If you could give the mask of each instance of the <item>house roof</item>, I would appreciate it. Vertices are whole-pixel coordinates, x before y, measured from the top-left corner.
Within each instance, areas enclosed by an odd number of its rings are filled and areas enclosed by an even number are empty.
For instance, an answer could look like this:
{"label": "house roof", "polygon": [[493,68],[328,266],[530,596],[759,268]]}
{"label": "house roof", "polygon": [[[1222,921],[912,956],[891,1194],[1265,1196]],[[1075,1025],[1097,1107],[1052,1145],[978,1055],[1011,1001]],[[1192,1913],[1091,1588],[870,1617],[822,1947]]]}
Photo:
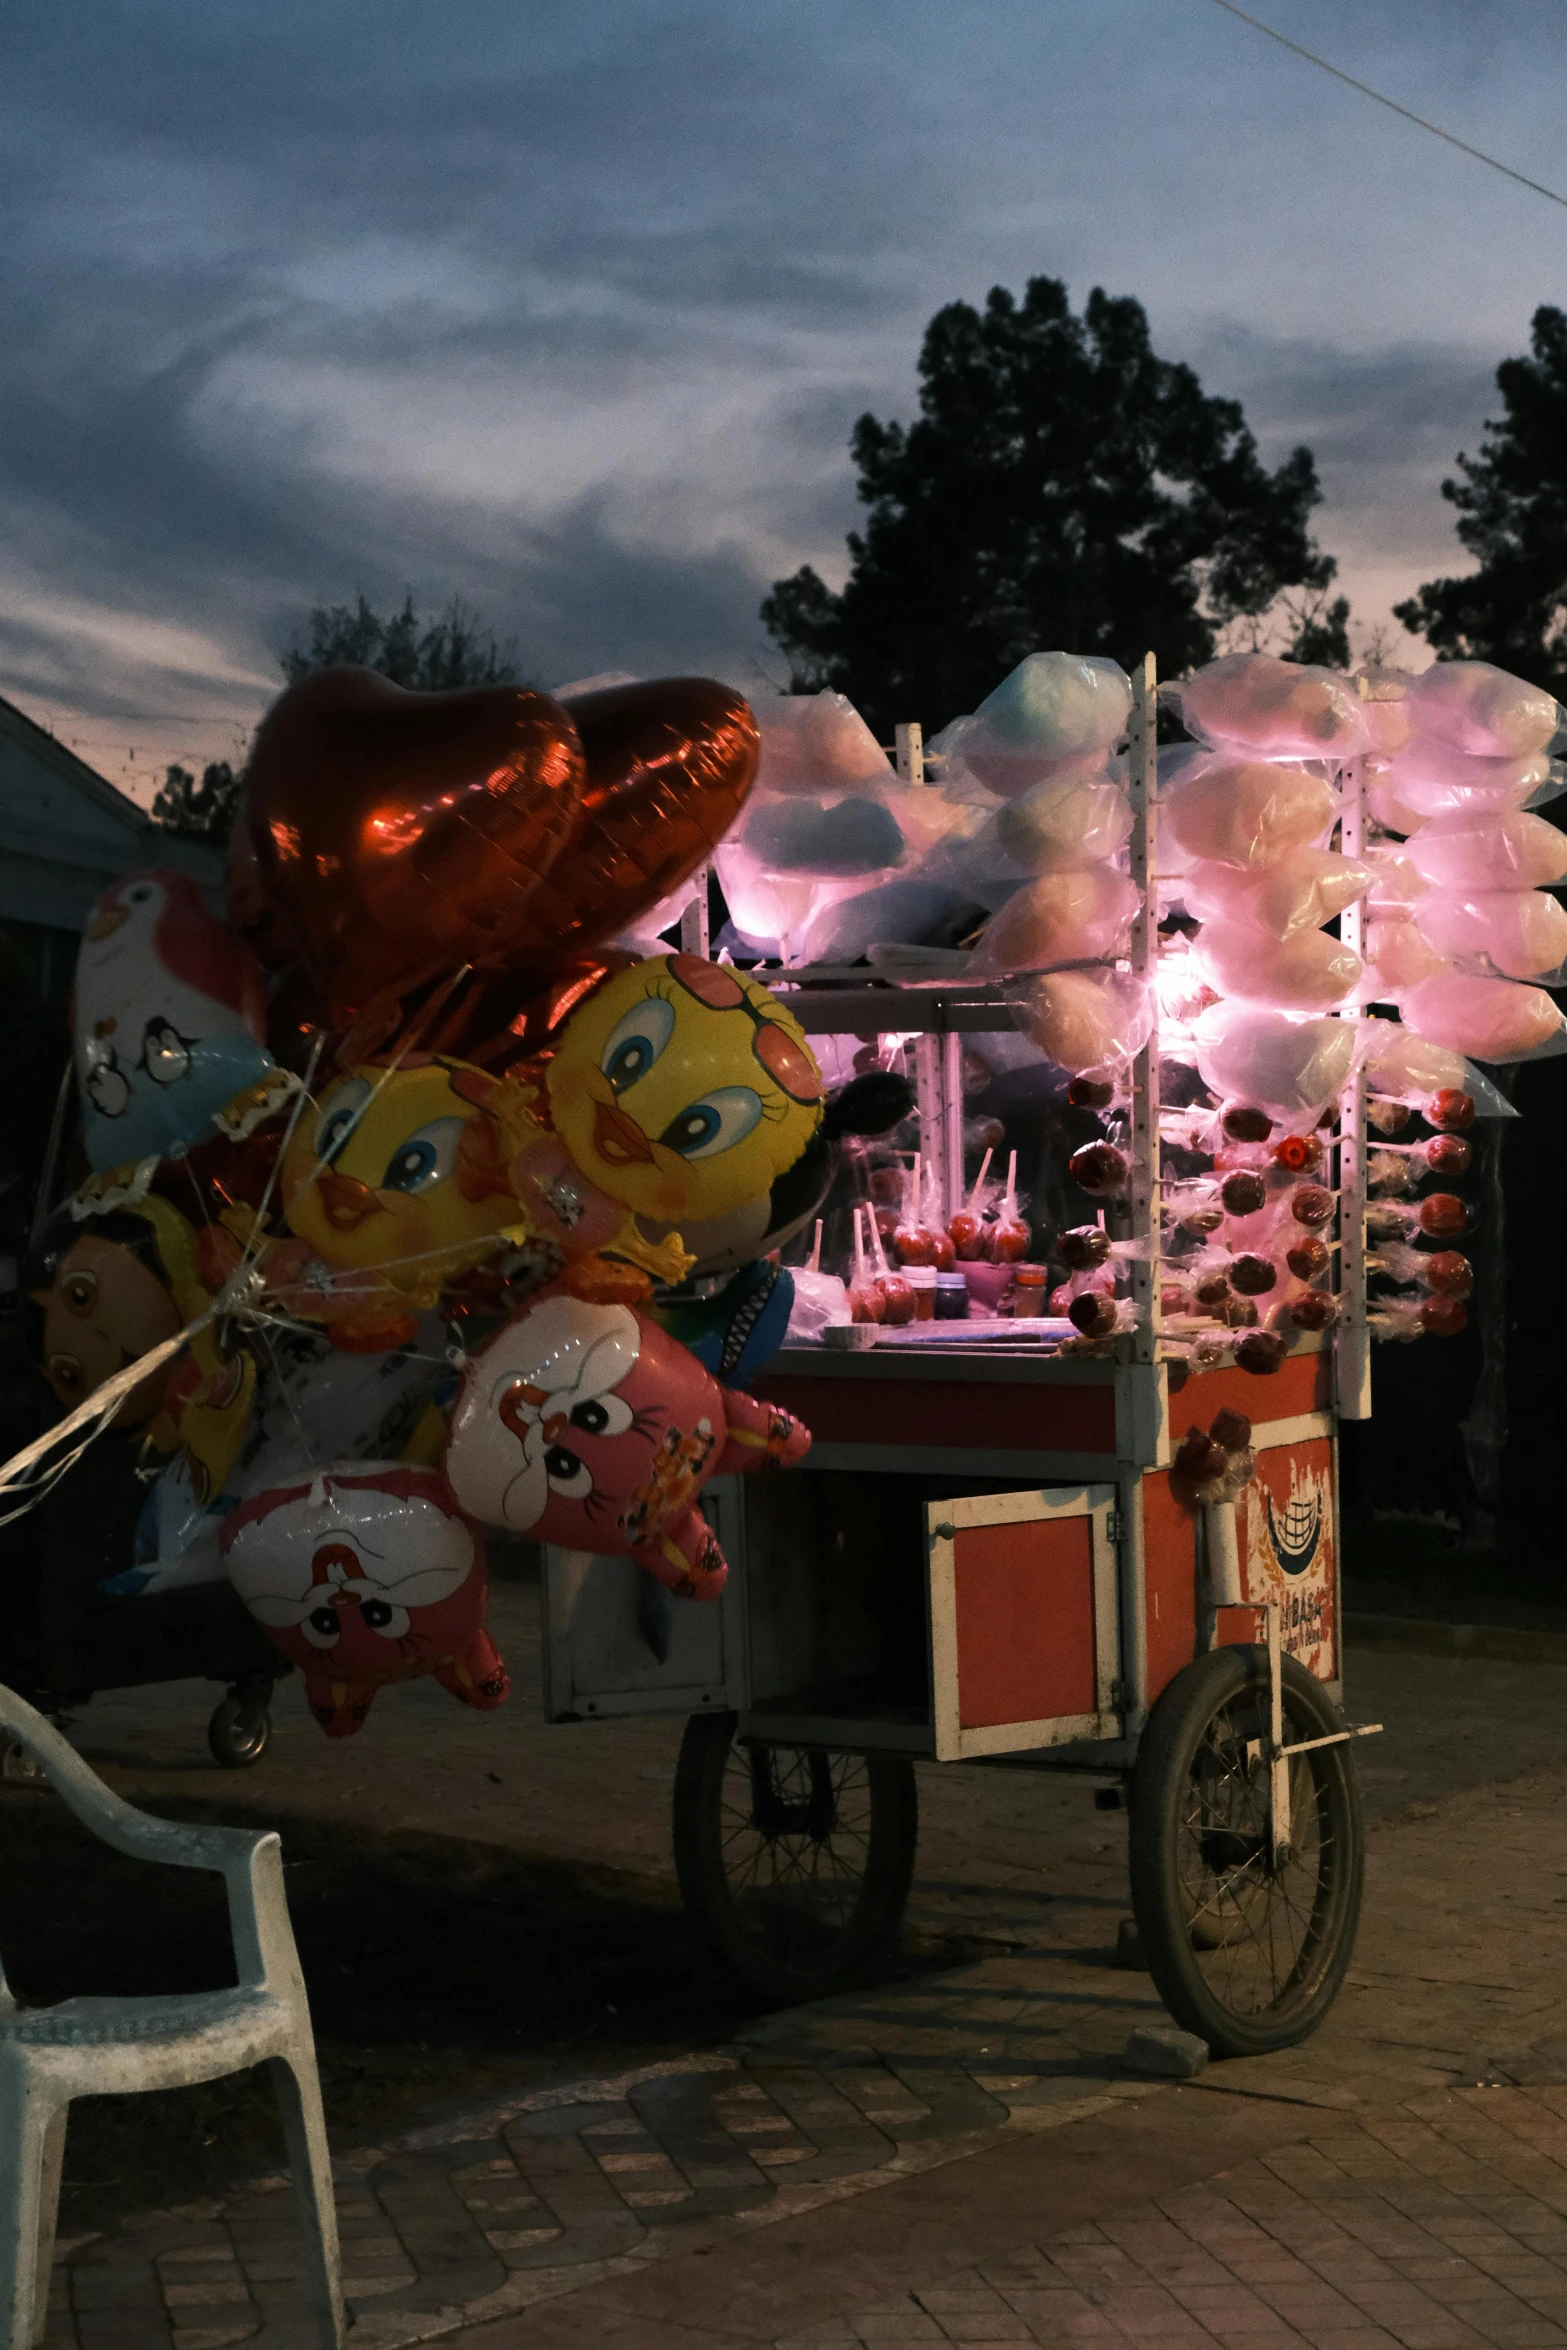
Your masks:
{"label": "house roof", "polygon": [[166,833],[142,808],[10,701],[0,696],[0,918],[77,930],[106,886],[139,868],[160,864],[191,875],[216,907],[221,905],[223,862],[221,851]]}

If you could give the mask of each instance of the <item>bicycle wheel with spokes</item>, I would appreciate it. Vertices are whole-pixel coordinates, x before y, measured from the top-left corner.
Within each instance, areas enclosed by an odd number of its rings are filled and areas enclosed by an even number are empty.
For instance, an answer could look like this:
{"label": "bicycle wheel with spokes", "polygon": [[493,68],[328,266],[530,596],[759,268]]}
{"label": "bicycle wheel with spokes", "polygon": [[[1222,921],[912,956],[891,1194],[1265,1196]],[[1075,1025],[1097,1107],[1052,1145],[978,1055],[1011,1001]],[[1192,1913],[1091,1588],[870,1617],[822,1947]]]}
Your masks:
{"label": "bicycle wheel with spokes", "polygon": [[913,1767],[897,1757],[739,1742],[733,1713],[692,1716],[681,1746],[674,1796],[674,1851],[683,1901],[719,1960],[765,1996],[787,2002],[824,1996],[865,1975],[897,1934],[911,1879],[918,1828]]}
{"label": "bicycle wheel with spokes", "polygon": [[[1255,2055],[1300,2041],[1319,2025],[1337,1994],[1352,1954],[1361,1904],[1364,1846],[1360,1800],[1350,1748],[1343,1743],[1313,1748],[1290,1759],[1290,1839],[1282,1853],[1275,1853],[1267,1750],[1270,1716],[1267,1656],[1260,1646],[1215,1649],[1184,1669],[1158,1701],[1144,1734],[1132,1783],[1130,1833],[1131,1893],[1144,1956],[1156,1986],[1175,2020],[1207,2041],[1215,2055]],[[1330,1736],[1345,1725],[1327,1693],[1294,1659],[1284,1659],[1282,1677],[1285,1744]]]}

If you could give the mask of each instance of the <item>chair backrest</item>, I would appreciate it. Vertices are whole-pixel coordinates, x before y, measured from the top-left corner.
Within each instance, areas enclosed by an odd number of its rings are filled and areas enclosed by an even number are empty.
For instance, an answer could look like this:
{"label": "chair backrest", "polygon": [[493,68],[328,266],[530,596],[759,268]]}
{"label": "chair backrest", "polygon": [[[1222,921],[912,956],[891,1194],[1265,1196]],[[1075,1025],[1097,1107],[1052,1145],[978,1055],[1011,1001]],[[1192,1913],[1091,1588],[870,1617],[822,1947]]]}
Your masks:
{"label": "chair backrest", "polygon": [[222,1870],[226,1863],[213,1848],[229,1844],[242,1851],[254,1840],[246,1832],[183,1827],[142,1812],[108,1787],[54,1725],[12,1690],[0,1684],[0,1737],[9,1736],[32,1756],[68,1807],[99,1840],[132,1857]]}

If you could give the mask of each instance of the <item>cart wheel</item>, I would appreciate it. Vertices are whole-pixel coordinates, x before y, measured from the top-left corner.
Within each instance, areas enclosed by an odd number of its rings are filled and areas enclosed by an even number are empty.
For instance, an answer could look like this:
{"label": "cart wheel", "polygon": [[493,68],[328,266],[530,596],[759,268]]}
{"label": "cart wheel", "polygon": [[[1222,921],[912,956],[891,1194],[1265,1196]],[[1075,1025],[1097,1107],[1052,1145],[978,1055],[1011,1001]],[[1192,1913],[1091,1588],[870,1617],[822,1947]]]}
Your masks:
{"label": "cart wheel", "polygon": [[[1131,1893],[1146,1965],[1173,2018],[1224,2057],[1259,2054],[1301,2041],[1321,2023],[1340,1988],[1354,1946],[1362,1893],[1364,1842],[1359,1787],[1346,1743],[1318,1748],[1290,1759],[1291,1840],[1287,1857],[1276,1867],[1272,1851],[1269,1768],[1255,1750],[1269,1738],[1268,1656],[1259,1646],[1216,1649],[1184,1669],[1159,1700],[1145,1730],[1133,1779],[1130,1831]],[[1286,1743],[1329,1735],[1345,1725],[1325,1690],[1292,1658],[1283,1659],[1282,1688]]]}
{"label": "cart wheel", "polygon": [[236,1770],[251,1767],[261,1761],[270,1740],[269,1690],[259,1693],[241,1689],[231,1690],[211,1716],[207,1734],[210,1753],[220,1766]]}
{"label": "cart wheel", "polygon": [[917,1796],[912,1766],[898,1757],[737,1742],[735,1714],[694,1715],[686,1727],[677,1770],[674,1800],[674,1852],[684,1905],[719,1960],[765,1997],[787,2003],[827,1995],[865,1974],[897,1934],[911,1881],[917,1836]]}

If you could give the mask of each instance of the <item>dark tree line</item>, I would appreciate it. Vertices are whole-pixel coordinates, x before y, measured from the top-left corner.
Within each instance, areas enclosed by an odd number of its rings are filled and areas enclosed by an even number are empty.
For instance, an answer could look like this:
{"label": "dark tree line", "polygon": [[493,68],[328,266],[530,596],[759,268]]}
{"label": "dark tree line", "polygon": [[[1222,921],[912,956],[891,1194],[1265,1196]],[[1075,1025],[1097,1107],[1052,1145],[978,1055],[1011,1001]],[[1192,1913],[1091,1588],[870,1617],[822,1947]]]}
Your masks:
{"label": "dark tree line", "polygon": [[1158,357],[1141,304],[1094,289],[1079,317],[1059,280],[1032,278],[1021,297],[993,288],[982,311],[954,302],[931,319],[919,358],[919,417],[909,426],[862,415],[850,436],[867,523],[849,537],[850,576],[837,593],[809,566],[775,585],[761,608],[766,627],[788,658],[794,690],[838,687],[882,730],[901,717],[920,716],[929,728],[973,707],[1027,652],[1046,647],[1109,655],[1128,665],[1151,646],[1167,675],[1212,658],[1223,631],[1258,623],[1295,590],[1287,650],[1294,658],[1348,662],[1347,601],[1325,598],[1336,568],[1307,529],[1320,493],[1312,452],[1299,446],[1273,471],[1263,465],[1239,403],[1205,393],[1193,369]]}

